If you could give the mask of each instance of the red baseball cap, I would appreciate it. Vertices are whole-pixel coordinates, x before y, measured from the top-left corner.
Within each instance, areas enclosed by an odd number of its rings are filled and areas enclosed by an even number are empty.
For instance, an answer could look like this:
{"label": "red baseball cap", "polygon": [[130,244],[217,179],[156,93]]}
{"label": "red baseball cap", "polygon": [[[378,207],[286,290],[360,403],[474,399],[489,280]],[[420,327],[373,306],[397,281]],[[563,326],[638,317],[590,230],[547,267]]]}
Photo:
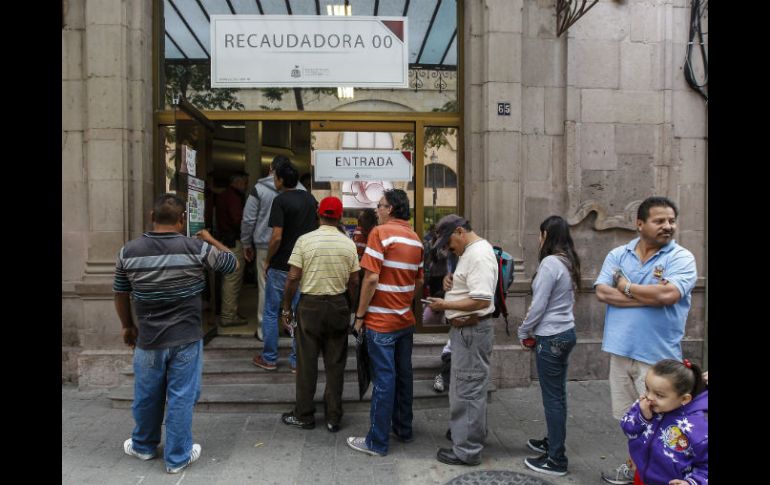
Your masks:
{"label": "red baseball cap", "polygon": [[336,197],[331,196],[329,197],[323,198],[319,205],[318,214],[320,216],[332,219],[340,219],[342,215],[343,211],[342,203],[340,199]]}

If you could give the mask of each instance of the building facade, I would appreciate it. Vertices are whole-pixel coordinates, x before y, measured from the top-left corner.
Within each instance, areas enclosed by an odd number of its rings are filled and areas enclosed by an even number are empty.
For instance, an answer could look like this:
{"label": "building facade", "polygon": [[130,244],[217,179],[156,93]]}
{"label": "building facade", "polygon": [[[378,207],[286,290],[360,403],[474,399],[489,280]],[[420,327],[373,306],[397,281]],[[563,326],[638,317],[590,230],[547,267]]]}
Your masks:
{"label": "building facade", "polygon": [[[413,203],[415,228],[421,233],[442,214],[456,210],[469,218],[478,234],[504,247],[517,261],[516,279],[507,298],[516,325],[528,308],[530,279],[537,265],[538,224],[551,213],[568,218],[583,265],[583,289],[576,304],[578,339],[570,370],[572,379],[605,379],[608,371],[608,355],[600,352],[604,311],[590,287],[608,250],[632,239],[637,205],[649,195],[665,195],[680,207],[677,241],[696,255],[699,278],[686,328],[685,355],[707,361],[707,105],[685,80],[684,69],[691,30],[690,0],[601,0],[557,37],[557,0],[349,1],[353,15],[408,16],[410,24],[410,89],[356,90],[352,99],[334,90],[217,90],[197,87],[194,64],[185,60],[195,56],[182,38],[177,17],[188,19],[190,33],[196,31],[197,2],[136,0],[64,0],[62,61],[62,379],[85,387],[116,386],[132,355],[123,344],[112,298],[112,278],[117,252],[123,243],[149,229],[152,200],[178,182],[177,148],[183,137],[199,151],[203,172],[213,186],[235,166],[249,172],[252,182],[266,173],[266,164],[276,154],[285,153],[310,171],[315,149],[376,148],[378,138],[391,148],[413,153],[414,179],[404,185]],[[525,385],[537,374],[529,354],[518,351],[518,342],[506,336],[503,322],[498,322],[492,374],[499,387]],[[266,14],[326,14],[327,2],[292,0],[288,2],[248,2]],[[181,91],[212,125],[208,133],[184,126],[192,117],[170,101]],[[343,184],[314,186],[319,196],[344,193]],[[227,3],[202,1],[205,17]]]}

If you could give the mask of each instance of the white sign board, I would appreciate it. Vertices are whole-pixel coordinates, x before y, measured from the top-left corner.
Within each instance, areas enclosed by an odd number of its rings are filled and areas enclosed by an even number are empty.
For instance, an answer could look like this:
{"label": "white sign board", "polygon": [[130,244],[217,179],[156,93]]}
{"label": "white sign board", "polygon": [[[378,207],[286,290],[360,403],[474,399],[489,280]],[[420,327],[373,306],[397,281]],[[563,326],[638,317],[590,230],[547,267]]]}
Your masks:
{"label": "white sign board", "polygon": [[314,150],[315,159],[314,166],[315,181],[357,181],[361,180],[370,181],[378,180],[401,181],[410,181],[412,177],[412,165],[402,152],[398,151],[372,150],[365,151],[361,150]]}
{"label": "white sign board", "polygon": [[211,41],[211,88],[315,87],[343,87],[408,88],[408,29],[406,17],[329,16],[233,15],[211,15],[210,29]]}
{"label": "white sign board", "polygon": [[191,147],[187,145],[182,145],[182,158],[185,162],[180,165],[180,173],[186,173],[192,176],[196,176],[196,151]]}

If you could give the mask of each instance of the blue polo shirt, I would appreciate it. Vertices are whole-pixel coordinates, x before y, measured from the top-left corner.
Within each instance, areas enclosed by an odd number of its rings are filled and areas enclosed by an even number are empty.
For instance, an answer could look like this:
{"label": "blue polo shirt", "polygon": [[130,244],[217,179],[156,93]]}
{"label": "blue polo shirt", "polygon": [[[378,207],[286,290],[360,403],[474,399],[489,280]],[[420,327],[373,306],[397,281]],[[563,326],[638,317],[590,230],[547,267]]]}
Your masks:
{"label": "blue polo shirt", "polygon": [[607,305],[604,326],[603,351],[651,364],[667,358],[681,360],[682,356],[680,343],[685,331],[685,323],[691,303],[691,293],[697,278],[695,259],[692,253],[672,240],[643,264],[634,250],[641,238],[637,238],[624,245],[612,250],[607,256],[594,286],[601,284],[613,286],[613,273],[619,266],[633,284],[658,284],[663,278],[677,288],[682,296],[678,302],[672,305],[660,307],[647,306],[641,307],[625,308]]}

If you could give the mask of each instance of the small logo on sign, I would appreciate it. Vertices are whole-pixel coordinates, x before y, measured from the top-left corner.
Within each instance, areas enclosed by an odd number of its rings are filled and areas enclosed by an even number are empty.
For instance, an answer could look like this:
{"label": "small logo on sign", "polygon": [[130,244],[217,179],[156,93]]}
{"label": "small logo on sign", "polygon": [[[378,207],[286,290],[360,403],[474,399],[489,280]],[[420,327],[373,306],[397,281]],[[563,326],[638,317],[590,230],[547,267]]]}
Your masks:
{"label": "small logo on sign", "polygon": [[298,65],[295,65],[295,67],[291,72],[291,77],[296,78],[301,77],[301,72]]}

